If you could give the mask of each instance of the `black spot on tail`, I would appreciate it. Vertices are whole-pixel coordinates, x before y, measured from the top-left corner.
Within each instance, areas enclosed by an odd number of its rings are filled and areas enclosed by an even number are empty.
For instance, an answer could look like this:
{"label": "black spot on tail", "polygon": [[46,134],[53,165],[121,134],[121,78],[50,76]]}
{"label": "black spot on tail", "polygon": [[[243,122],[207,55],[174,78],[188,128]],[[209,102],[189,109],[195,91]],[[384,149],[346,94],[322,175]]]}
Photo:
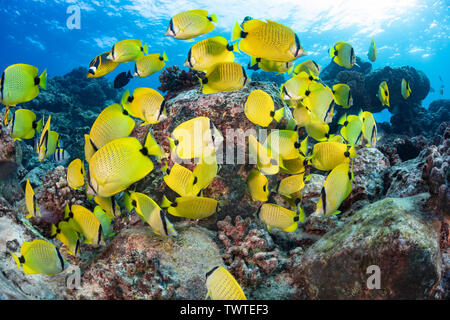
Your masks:
{"label": "black spot on tail", "polygon": [[229,44],[228,43],[226,49],[229,51],[233,51],[234,49],[233,45]]}
{"label": "black spot on tail", "polygon": [[241,31],[240,36],[241,38],[245,38],[248,34],[247,32]]}
{"label": "black spot on tail", "polygon": [[134,97],[133,96],[129,96],[127,99],[127,100],[130,104],[134,99]]}
{"label": "black spot on tail", "polygon": [[34,83],[36,86],[40,84],[40,79],[41,78],[37,77],[35,78],[34,79]]}
{"label": "black spot on tail", "polygon": [[295,216],[297,217],[294,217],[293,221],[294,219],[294,222],[298,222],[299,220],[299,216]]}
{"label": "black spot on tail", "polygon": [[19,257],[19,262],[22,264],[26,263],[25,262],[25,258],[22,256]]}
{"label": "black spot on tail", "polygon": [[145,146],[144,148],[140,149],[140,151],[144,156],[148,156],[148,150]]}

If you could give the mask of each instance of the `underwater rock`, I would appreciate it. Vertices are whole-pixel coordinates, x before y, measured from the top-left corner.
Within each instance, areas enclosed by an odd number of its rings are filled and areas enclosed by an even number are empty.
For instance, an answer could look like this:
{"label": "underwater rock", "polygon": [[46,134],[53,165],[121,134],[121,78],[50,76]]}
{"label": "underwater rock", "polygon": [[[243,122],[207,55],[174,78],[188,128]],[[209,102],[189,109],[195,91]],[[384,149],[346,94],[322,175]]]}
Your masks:
{"label": "underwater rock", "polygon": [[316,209],[316,205],[321,195],[321,191],[326,178],[324,175],[316,174],[312,173],[308,181],[305,181],[305,187],[301,190],[302,200],[302,208],[306,214],[312,214]]}
{"label": "underwater rock", "polygon": [[39,275],[25,275],[22,270],[17,270],[17,266],[9,251],[19,255],[21,244],[26,241],[30,241],[40,238],[40,234],[29,225],[25,225],[26,221],[20,219],[16,216],[15,209],[11,207],[0,197],[0,271],[0,300],[18,299],[22,300],[35,299],[62,299],[66,285],[65,278],[73,269],[73,265],[61,273],[53,276]]}
{"label": "underwater rock", "polygon": [[160,72],[159,79],[161,86],[157,89],[164,93],[167,92],[166,96],[166,100],[171,98],[175,96],[179,93],[186,90],[190,89],[199,85],[199,76],[203,81],[205,78],[205,73],[191,69],[189,71],[181,70],[178,66],[174,65],[175,66],[168,67]]}
{"label": "underwater rock", "polygon": [[134,227],[127,229],[123,229],[99,255],[83,269],[80,290],[67,291],[68,298],[85,299],[143,299],[147,300],[164,299],[204,299],[206,295],[205,273],[217,265],[224,265],[218,247],[207,233],[199,227],[193,227],[179,228],[175,226],[180,235],[175,239],[163,239],[152,232],[149,227]]}
{"label": "underwater rock", "polygon": [[3,122],[0,125],[0,181],[7,179],[10,174],[16,170],[18,163],[16,156],[16,145],[12,138],[9,134],[7,128],[3,126]]}
{"label": "underwater rock", "polygon": [[[247,176],[253,166],[248,164],[247,139],[248,133],[256,134],[256,126],[245,117],[243,107],[251,90],[260,89],[265,91],[273,98],[276,109],[284,107],[284,103],[280,99],[278,89],[274,84],[263,82],[249,82],[251,83],[240,90],[231,92],[222,92],[206,95],[199,93],[197,89],[184,91],[166,102],[166,106],[168,114],[168,119],[151,127],[155,138],[166,152],[170,152],[168,138],[174,129],[183,122],[199,116],[209,117],[224,137],[223,150],[217,151],[218,163],[223,163],[218,175],[204,191],[204,196],[219,200],[218,221],[228,215],[234,217],[239,215],[245,218],[257,211],[260,203],[252,201],[246,187]],[[163,179],[155,181],[153,171],[150,175],[137,184],[137,191],[152,194],[157,202],[162,199],[163,194],[170,192],[169,188],[163,183],[157,182]],[[227,129],[230,134],[227,138]],[[170,166],[173,161],[169,161]]]}
{"label": "underwater rock", "polygon": [[437,214],[442,216],[449,214],[450,200],[450,127],[447,127],[443,135],[441,142],[437,147],[432,146],[429,155],[425,160],[422,173],[422,177],[427,184],[435,206]]}
{"label": "underwater rock", "polygon": [[[432,137],[440,125],[446,122],[450,122],[450,100],[436,100],[431,103],[428,109],[426,109],[420,106],[416,106],[412,109],[405,113],[394,114],[391,119],[391,132],[395,133],[412,135],[423,135],[427,137]],[[414,122],[414,126],[410,124]]]}
{"label": "underwater rock", "polygon": [[249,218],[243,219],[239,216],[235,217],[233,226],[231,217],[227,216],[224,220],[218,222],[217,226],[219,230],[217,237],[222,243],[225,248],[222,257],[228,269],[242,286],[260,284],[263,280],[280,266],[280,252],[275,246],[272,239],[269,234],[265,229],[258,228]]}
{"label": "underwater rock", "polygon": [[[40,209],[41,215],[36,217],[30,218],[30,222],[43,234],[50,237],[50,232],[51,224],[56,224],[64,218],[64,209],[67,204],[71,205],[76,204],[87,206],[88,202],[84,191],[74,190],[68,186],[66,174],[67,169],[61,166],[57,166],[54,170],[48,171],[42,180],[38,185],[33,186],[38,204]],[[24,213],[23,216],[26,216],[26,212],[25,201],[23,200],[17,204],[18,211]]]}
{"label": "underwater rock", "polygon": [[[421,101],[426,98],[430,90],[430,82],[427,76],[421,71],[409,66],[405,66],[397,68],[392,68],[387,66],[383,68],[375,70],[365,76],[365,88],[366,94],[369,100],[367,110],[373,113],[382,111],[386,107],[382,105],[377,96],[380,83],[385,80],[388,84],[390,99],[390,111],[396,114],[400,114],[404,123],[416,123],[411,119],[415,118],[417,108],[421,108],[420,105]],[[403,78],[408,81],[412,92],[409,98],[406,101],[401,94],[401,82]]]}
{"label": "underwater rock", "polygon": [[[31,109],[38,111],[44,109],[53,112],[72,112],[72,110],[78,110],[80,115],[88,110],[92,110],[98,114],[105,107],[109,104],[120,101],[123,91],[115,89],[112,82],[103,77],[99,78],[87,78],[88,70],[83,67],[78,67],[63,76],[57,76],[47,79],[47,90],[41,90],[40,94],[33,100],[22,105],[24,108]],[[78,119],[71,119],[76,121]]]}
{"label": "underwater rock", "polygon": [[378,149],[365,147],[357,150],[358,157],[353,160],[353,171],[355,179],[352,183],[353,188],[351,194],[345,199],[340,208],[343,212],[352,207],[355,202],[363,200],[368,200],[372,202],[379,199],[383,196],[384,172],[390,165],[388,160]]}
{"label": "underwater rock", "polygon": [[[366,206],[347,219],[341,226],[327,233],[302,255],[300,263],[292,270],[295,282],[303,287],[308,298],[313,299],[426,299],[431,297],[435,286],[439,284],[441,277],[441,261],[439,249],[439,237],[429,224],[421,218],[421,207],[427,201],[428,194],[421,194],[415,197],[405,198],[387,198]],[[367,274],[366,269],[373,264],[381,269],[381,284],[380,289],[369,289],[367,285],[368,278],[372,273]]]}
{"label": "underwater rock", "polygon": [[364,62],[361,58],[357,56],[356,59],[356,64],[360,65],[359,66],[355,65],[350,69],[346,69],[345,67],[340,66],[337,64],[332,60],[331,61],[326,67],[325,66],[321,72],[320,77],[320,78],[325,81],[336,79],[338,74],[339,73],[343,71],[350,71],[359,73],[364,74],[366,74],[370,72],[372,68],[372,64],[369,62]]}

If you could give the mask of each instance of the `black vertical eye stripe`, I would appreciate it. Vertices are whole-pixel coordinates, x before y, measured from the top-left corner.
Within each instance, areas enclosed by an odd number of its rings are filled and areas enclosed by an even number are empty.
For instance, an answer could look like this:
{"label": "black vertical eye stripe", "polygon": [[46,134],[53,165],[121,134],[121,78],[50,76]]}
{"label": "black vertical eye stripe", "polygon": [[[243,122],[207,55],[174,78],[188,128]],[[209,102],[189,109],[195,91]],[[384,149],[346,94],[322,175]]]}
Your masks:
{"label": "black vertical eye stripe", "polygon": [[0,88],[1,98],[3,101],[4,95],[4,86],[5,76],[5,72],[3,72],[0,82]]}
{"label": "black vertical eye stripe", "polygon": [[169,233],[168,230],[167,222],[165,218],[164,212],[161,209],[160,213],[160,217],[163,227],[165,235],[168,236]]}
{"label": "black vertical eye stripe", "polygon": [[60,263],[61,269],[62,270],[64,270],[64,262],[63,257],[62,257],[60,252],[59,251],[59,250],[56,246],[55,248],[57,255],[58,258]]}
{"label": "black vertical eye stripe", "polygon": [[169,25],[169,30],[175,35],[174,27],[173,23],[173,19],[171,19]]}
{"label": "black vertical eye stripe", "polygon": [[192,60],[191,62],[192,54],[192,49],[190,49],[188,53],[187,61],[190,67],[193,67]]}
{"label": "black vertical eye stripe", "polygon": [[326,191],[324,187],[323,187],[321,191],[321,195],[323,211],[324,215],[328,214],[327,213],[326,209],[327,211],[326,195]]}
{"label": "black vertical eye stripe", "polygon": [[98,244],[100,244],[101,240],[101,236],[103,231],[102,232],[102,228],[101,223],[98,230],[97,243]]}

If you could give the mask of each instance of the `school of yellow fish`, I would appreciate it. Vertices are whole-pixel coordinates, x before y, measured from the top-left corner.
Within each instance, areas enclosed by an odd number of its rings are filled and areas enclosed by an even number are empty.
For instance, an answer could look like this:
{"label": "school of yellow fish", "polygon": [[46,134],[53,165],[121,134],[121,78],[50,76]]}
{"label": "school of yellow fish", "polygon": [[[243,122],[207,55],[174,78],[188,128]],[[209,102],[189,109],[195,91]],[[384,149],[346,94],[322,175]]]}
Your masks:
{"label": "school of yellow fish", "polygon": [[[277,228],[293,233],[306,218],[301,206],[301,191],[310,177],[306,170],[310,167],[328,172],[315,214],[328,216],[339,213],[338,208],[352,190],[352,160],[357,156],[355,147],[359,144],[375,147],[377,139],[377,127],[373,115],[366,111],[342,116],[338,123],[341,128],[334,134],[329,133],[329,125],[338,107],[349,109],[353,103],[350,87],[345,84],[336,84],[331,88],[322,83],[320,77],[321,67],[311,59],[295,65],[294,60],[307,54],[301,45],[298,35],[288,27],[273,21],[250,19],[233,26],[231,42],[223,37],[216,36],[195,43],[188,52],[185,66],[205,72],[207,77],[200,81],[202,94],[239,90],[251,81],[244,67],[234,61],[236,53],[243,52],[250,56],[249,69],[288,74],[290,78],[280,88],[280,96],[288,105],[277,110],[270,95],[262,90],[255,90],[250,93],[243,107],[247,119],[259,127],[266,127],[285,118],[288,125],[282,130],[272,130],[264,142],[251,135],[248,140],[249,153],[256,166],[248,175],[248,191],[253,201],[262,202],[256,215],[268,229]],[[104,245],[107,238],[114,236],[111,222],[122,214],[116,196],[123,192],[123,206],[130,212],[134,211],[160,237],[177,237],[177,232],[165,213],[188,219],[204,219],[218,211],[218,200],[203,197],[202,190],[208,187],[219,172],[216,152],[224,138],[209,117],[198,117],[184,122],[174,129],[169,138],[172,154],[181,159],[196,159],[198,163],[192,171],[176,162],[171,168],[164,166],[164,183],[179,196],[172,200],[165,196],[160,205],[147,195],[130,189],[132,184],[142,179],[154,169],[154,161],[162,163],[168,156],[153,137],[149,128],[144,144],[130,135],[135,127],[137,119],[141,125],[155,124],[167,119],[164,97],[154,89],[141,87],[130,93],[127,89],[119,104],[110,105],[100,113],[85,137],[85,158],[72,160],[67,168],[67,182],[72,189],[84,190],[96,205],[93,211],[80,205],[65,206],[64,220],[52,226],[52,236],[68,248],[69,255],[79,256],[82,243],[97,246]],[[39,93],[39,88],[46,89],[46,70],[39,76],[37,68],[30,65],[18,64],[7,67],[1,77],[0,100],[6,107],[4,122],[15,140],[36,138],[36,152],[40,162],[52,156],[58,163],[70,158],[61,145],[58,133],[51,130],[51,117],[39,119],[31,110],[17,109],[10,120],[9,108],[34,99]],[[148,54],[148,46],[136,38],[118,41],[110,50],[91,60],[87,78],[101,77],[113,71],[120,63],[135,61],[134,77],[147,77],[162,69],[168,59],[166,54]],[[25,274],[56,274],[67,268],[67,263],[54,243],[42,240],[22,243],[19,256],[11,253],[19,268],[22,264]],[[188,40],[213,31],[218,20],[217,16],[204,10],[192,10],[180,13],[172,17],[165,35],[177,39]],[[207,298],[216,299],[246,299],[244,292],[231,274],[224,267],[218,266],[206,273]],[[338,41],[329,49],[329,55],[336,64],[349,69],[355,65],[355,55],[352,45],[344,41]],[[29,219],[40,215],[40,209],[31,184],[26,180],[25,201]],[[384,80],[379,86],[377,95],[381,104],[389,106],[389,88]],[[281,195],[292,207],[286,209],[271,200],[274,193]],[[401,94],[406,99],[412,94],[407,80],[402,79]],[[274,186],[269,186],[268,175],[287,174]],[[375,62],[377,55],[373,38],[368,53],[368,58]],[[301,140],[299,133],[302,127],[308,136]]]}

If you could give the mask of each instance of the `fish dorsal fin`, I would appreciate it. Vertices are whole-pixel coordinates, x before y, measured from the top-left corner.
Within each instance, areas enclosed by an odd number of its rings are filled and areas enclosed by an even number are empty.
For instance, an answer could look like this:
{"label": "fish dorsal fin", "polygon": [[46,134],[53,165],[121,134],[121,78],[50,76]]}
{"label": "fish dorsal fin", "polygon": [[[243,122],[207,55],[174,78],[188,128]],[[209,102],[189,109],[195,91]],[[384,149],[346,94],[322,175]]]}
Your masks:
{"label": "fish dorsal fin", "polygon": [[260,27],[265,24],[265,22],[260,20],[252,19],[254,20],[249,20],[244,23],[243,23],[242,27],[244,31],[244,32],[248,33]]}
{"label": "fish dorsal fin", "polygon": [[200,9],[197,9],[188,11],[190,13],[196,14],[206,17],[208,17],[208,12],[209,11]]}

